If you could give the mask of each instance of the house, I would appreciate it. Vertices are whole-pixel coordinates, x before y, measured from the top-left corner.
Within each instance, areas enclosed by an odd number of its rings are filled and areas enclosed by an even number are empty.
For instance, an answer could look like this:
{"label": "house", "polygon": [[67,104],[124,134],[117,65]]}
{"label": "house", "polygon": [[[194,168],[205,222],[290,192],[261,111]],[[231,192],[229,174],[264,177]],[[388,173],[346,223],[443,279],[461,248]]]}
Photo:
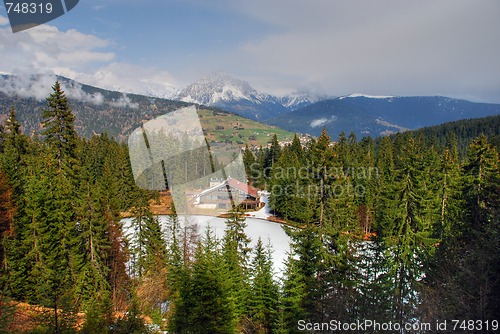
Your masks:
{"label": "house", "polygon": [[259,200],[258,189],[236,179],[228,177],[226,180],[210,180],[210,188],[203,191],[194,197],[194,205],[201,208],[220,209],[228,210],[232,208],[232,203],[241,205],[246,209],[258,209],[260,201]]}

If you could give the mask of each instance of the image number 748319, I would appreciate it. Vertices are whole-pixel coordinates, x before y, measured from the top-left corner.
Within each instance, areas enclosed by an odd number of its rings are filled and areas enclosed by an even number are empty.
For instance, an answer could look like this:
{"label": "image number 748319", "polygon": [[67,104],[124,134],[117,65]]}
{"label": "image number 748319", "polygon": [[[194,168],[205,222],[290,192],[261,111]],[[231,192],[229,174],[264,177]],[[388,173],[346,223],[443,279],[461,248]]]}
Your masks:
{"label": "image number 748319", "polygon": [[28,29],[50,21],[65,14],[72,9],[78,4],[79,0],[51,0],[25,1],[8,1],[4,0],[5,7],[13,33],[14,33]]}
{"label": "image number 748319", "polygon": [[42,14],[44,13],[51,14],[53,10],[53,5],[49,2],[45,3],[41,3],[31,2],[32,3],[25,2],[21,3],[19,2],[15,3],[11,2],[5,2],[7,14],[9,14],[12,12],[19,14]]}

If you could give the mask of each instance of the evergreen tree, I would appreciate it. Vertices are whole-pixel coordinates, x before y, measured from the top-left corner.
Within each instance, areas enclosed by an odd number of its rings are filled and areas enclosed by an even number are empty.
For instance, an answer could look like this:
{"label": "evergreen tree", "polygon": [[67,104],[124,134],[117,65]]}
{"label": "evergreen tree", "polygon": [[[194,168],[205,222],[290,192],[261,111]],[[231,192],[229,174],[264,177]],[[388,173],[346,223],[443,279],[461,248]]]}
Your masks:
{"label": "evergreen tree", "polygon": [[208,228],[203,241],[199,243],[195,255],[190,278],[186,279],[187,284],[182,287],[180,291],[180,295],[171,324],[171,331],[175,333],[232,333],[235,331],[233,310],[228,300],[228,295],[223,276],[224,272],[218,242],[214,237],[210,228]]}
{"label": "evergreen tree", "polygon": [[[107,278],[109,274],[108,259],[111,246],[111,241],[108,235],[108,223],[104,215],[104,211],[101,205],[101,189],[93,177],[90,166],[86,165],[82,168],[80,176],[82,181],[78,192],[80,196],[79,206],[77,214],[78,220],[78,224],[72,236],[73,240],[73,247],[72,266],[79,275],[74,278],[76,283],[76,296],[85,308],[89,308],[91,302],[99,303],[110,297],[110,286]],[[95,307],[91,308],[95,311]]]}
{"label": "evergreen tree", "polygon": [[21,157],[26,154],[28,150],[28,140],[26,136],[21,133],[21,124],[17,121],[15,109],[12,107],[10,112],[6,121],[3,149],[3,153],[0,157],[0,168],[7,176],[9,184],[13,187],[13,200],[18,201],[22,193],[22,188],[21,183],[24,164]]}
{"label": "evergreen tree", "polygon": [[12,198],[12,189],[8,183],[7,176],[0,171],[0,243],[0,292],[6,283],[3,279],[6,279],[9,268],[7,257],[7,251],[8,243],[13,235],[13,220],[15,212],[15,207]]}
{"label": "evergreen tree", "polygon": [[300,333],[297,328],[297,321],[301,319],[308,319],[310,316],[309,312],[304,306],[304,300],[306,297],[306,288],[305,281],[298,269],[298,265],[297,261],[293,256],[293,249],[289,253],[285,263],[285,269],[283,275],[281,288],[279,298],[279,308],[275,324],[276,331],[283,333]]}
{"label": "evergreen tree", "polygon": [[244,151],[243,156],[243,160],[246,172],[247,178],[248,178],[250,183],[253,183],[257,178],[258,180],[258,175],[259,169],[256,162],[257,162],[254,155],[247,144]]}
{"label": "evergreen tree", "polygon": [[266,251],[260,237],[254,249],[254,257],[252,262],[251,287],[249,305],[249,309],[252,321],[252,327],[256,333],[272,333],[273,327],[276,321],[276,316],[278,297],[278,290],[273,278],[272,259],[270,245]]}
{"label": "evergreen tree", "polygon": [[247,311],[247,301],[249,293],[249,286],[247,277],[248,273],[249,256],[251,249],[248,245],[251,240],[246,234],[244,230],[246,226],[245,219],[242,212],[235,208],[230,211],[230,215],[226,220],[226,226],[224,238],[222,255],[224,263],[224,268],[225,278],[230,306],[234,311],[234,324],[237,328],[243,326],[242,322]]}
{"label": "evergreen tree", "polygon": [[275,162],[277,162],[281,154],[281,147],[278,141],[277,136],[278,135],[274,134],[272,139],[270,148],[267,150],[265,160],[265,167],[266,177],[269,177],[270,173],[269,172]]}
{"label": "evergreen tree", "polygon": [[[384,196],[385,206],[382,216],[380,229],[387,247],[387,255],[391,262],[391,275],[393,275],[393,301],[394,313],[399,321],[407,321],[412,315],[418,302],[418,288],[419,282],[424,274],[423,266],[432,254],[438,241],[434,236],[435,218],[437,209],[432,207],[432,192],[429,186],[429,182],[425,179],[429,174],[424,164],[422,149],[415,145],[415,140],[410,136],[406,136],[399,139],[405,143],[399,143],[401,150],[398,154],[397,165],[402,167],[397,171],[396,178]],[[434,215],[428,213],[427,210],[434,211]]]}
{"label": "evergreen tree", "polygon": [[293,154],[297,157],[300,162],[303,162],[304,156],[304,151],[301,144],[300,139],[297,134],[295,134],[291,144],[290,145],[287,153],[292,154]]}
{"label": "evergreen tree", "polygon": [[57,168],[57,160],[47,154],[33,164],[29,166],[27,184],[25,193],[27,204],[25,210],[30,222],[27,222],[23,241],[25,248],[29,250],[20,268],[24,274],[28,269],[28,275],[24,277],[25,287],[19,292],[30,298],[31,302],[48,307],[53,310],[50,320],[50,327],[58,334],[64,326],[63,320],[60,316],[60,310],[69,308],[72,302],[73,283],[70,268],[70,260],[71,232],[74,227],[72,216],[70,185],[67,179]]}
{"label": "evergreen tree", "polygon": [[476,319],[491,320],[496,318],[500,311],[500,305],[499,301],[500,291],[499,269],[500,265],[499,247],[500,243],[499,195],[500,184],[497,151],[489,145],[485,136],[479,136],[470,146],[467,153],[467,159],[462,169],[462,180],[463,184],[462,193],[463,201],[460,202],[461,214],[457,223],[452,224],[450,228],[451,232],[445,235],[444,241],[440,244],[429,273],[424,291],[424,303],[421,311],[426,320],[443,319]]}
{"label": "evergreen tree", "polygon": [[47,109],[43,110],[42,119],[43,117],[42,125],[44,129],[42,133],[45,137],[45,142],[54,149],[56,159],[60,170],[63,166],[63,162],[70,165],[76,157],[76,143],[77,135],[74,127],[75,117],[71,110],[64,92],[62,91],[60,83],[57,80],[53,87],[53,93],[47,99]]}

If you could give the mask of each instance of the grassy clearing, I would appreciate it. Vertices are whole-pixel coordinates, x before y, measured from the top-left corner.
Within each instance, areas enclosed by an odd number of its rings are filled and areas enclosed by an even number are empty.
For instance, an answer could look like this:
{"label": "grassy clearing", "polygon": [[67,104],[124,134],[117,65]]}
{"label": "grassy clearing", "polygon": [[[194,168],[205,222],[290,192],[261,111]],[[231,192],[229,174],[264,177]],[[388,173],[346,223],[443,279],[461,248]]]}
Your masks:
{"label": "grassy clearing", "polygon": [[200,117],[200,121],[206,136],[210,142],[231,142],[235,145],[242,146],[246,144],[250,146],[266,146],[271,140],[275,133],[280,141],[285,141],[292,140],[294,135],[293,133],[274,126],[264,124],[233,114],[225,113],[209,110],[202,109],[197,111]]}

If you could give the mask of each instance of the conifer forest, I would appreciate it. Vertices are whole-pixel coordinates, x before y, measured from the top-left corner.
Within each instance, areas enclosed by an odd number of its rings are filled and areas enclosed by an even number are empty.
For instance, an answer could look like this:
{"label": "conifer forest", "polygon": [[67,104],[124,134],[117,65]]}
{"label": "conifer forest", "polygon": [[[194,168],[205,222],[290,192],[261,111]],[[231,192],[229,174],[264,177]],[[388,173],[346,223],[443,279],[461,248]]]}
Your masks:
{"label": "conifer forest", "polygon": [[[223,237],[217,237],[209,227],[203,234],[181,222],[173,207],[165,229],[149,205],[158,199],[158,193],[141,189],[134,182],[127,145],[104,133],[85,137],[78,134],[73,113],[60,83],[56,82],[44,108],[40,133],[25,134],[12,106],[0,106],[11,111],[0,127],[0,333],[385,333],[498,332],[500,316],[500,222],[499,117],[490,118],[486,124],[473,120],[420,131],[409,131],[378,138],[357,138],[353,133],[332,138],[324,130],[319,137],[302,143],[297,135],[291,143],[282,146],[275,137],[267,147],[242,149],[248,181],[256,188],[269,191],[269,207],[291,240],[288,255],[279,273],[273,268],[273,244],[260,239],[251,247],[242,206],[234,208],[225,217],[226,228]],[[138,242],[132,243],[123,227],[123,213],[128,213]]]}

